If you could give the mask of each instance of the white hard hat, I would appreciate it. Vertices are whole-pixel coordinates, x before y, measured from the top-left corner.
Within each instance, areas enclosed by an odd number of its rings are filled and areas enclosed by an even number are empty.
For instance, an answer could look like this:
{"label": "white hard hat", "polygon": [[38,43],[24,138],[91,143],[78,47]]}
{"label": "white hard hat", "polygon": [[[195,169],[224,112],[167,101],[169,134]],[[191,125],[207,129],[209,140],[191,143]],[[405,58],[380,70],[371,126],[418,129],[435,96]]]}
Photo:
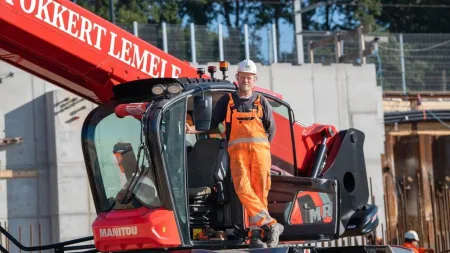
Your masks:
{"label": "white hard hat", "polygon": [[251,60],[248,59],[241,61],[238,66],[237,72],[243,72],[255,74],[257,73],[257,71],[256,64]]}
{"label": "white hard hat", "polygon": [[419,238],[417,232],[413,231],[415,230],[410,230],[411,231],[407,231],[405,234],[405,238],[408,239],[412,240],[419,241]]}

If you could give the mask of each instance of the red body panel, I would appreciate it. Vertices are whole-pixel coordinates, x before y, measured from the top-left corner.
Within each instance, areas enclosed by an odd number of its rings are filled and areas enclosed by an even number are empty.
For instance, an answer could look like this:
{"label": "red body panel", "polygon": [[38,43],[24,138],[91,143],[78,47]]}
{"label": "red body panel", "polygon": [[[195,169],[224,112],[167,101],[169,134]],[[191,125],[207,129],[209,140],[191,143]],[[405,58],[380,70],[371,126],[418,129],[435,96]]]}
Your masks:
{"label": "red body panel", "polygon": [[150,210],[144,207],[137,209],[122,210],[116,211],[114,210],[108,213],[100,213],[92,225],[95,244],[96,248],[102,252],[137,249],[152,248],[163,248],[176,247],[181,245],[180,237],[173,212],[163,209],[156,209]]}
{"label": "red body panel", "polygon": [[[322,141],[321,131],[330,127],[334,133],[338,133],[334,126],[315,124],[305,127],[296,123],[294,126],[294,131],[296,154],[297,164],[300,175],[309,175],[311,169],[313,165],[314,157],[313,157],[317,148],[316,145]],[[289,165],[293,166],[294,160],[291,137],[291,132],[286,130],[289,129],[289,119],[282,116],[274,112],[274,119],[275,117],[277,131],[272,141],[271,148],[272,154],[285,162]],[[334,141],[334,137],[329,137],[327,141],[328,148]]]}

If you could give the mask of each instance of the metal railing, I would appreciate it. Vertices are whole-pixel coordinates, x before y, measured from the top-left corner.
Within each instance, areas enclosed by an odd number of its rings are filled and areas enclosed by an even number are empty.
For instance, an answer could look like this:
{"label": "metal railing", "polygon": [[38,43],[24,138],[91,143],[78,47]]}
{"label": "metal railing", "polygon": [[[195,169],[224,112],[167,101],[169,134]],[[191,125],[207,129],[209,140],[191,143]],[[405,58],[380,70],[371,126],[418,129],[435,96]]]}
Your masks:
{"label": "metal railing", "polygon": [[163,21],[160,25],[150,24],[140,24],[135,21],[132,25],[124,24],[116,24],[121,28],[137,36],[164,51],[180,59],[195,63],[203,64],[209,62],[217,62],[221,60],[226,60],[234,65],[246,57],[265,64],[276,63],[279,59],[283,62],[287,61],[288,57],[284,52],[279,53],[275,46],[280,43],[284,44],[284,39],[277,43],[272,43],[273,39],[277,40],[275,26],[265,27],[256,31],[244,23],[242,29],[231,28],[220,24],[215,27],[202,26],[198,25],[190,24],[186,26],[167,24]]}
{"label": "metal railing", "polygon": [[[17,252],[21,253],[24,252],[63,252],[77,250],[85,250],[82,252],[98,252],[95,248],[94,244],[85,243],[93,241],[93,236],[88,236],[68,241],[51,244],[43,244],[42,241],[43,234],[48,237],[48,233],[42,233],[42,227],[40,223],[36,224],[29,224],[28,226],[20,225],[13,227],[5,221],[6,222],[0,222],[0,252],[4,253]],[[13,236],[13,232],[18,236]],[[33,239],[37,237],[37,241]],[[74,244],[80,244],[78,245],[72,245]]]}
{"label": "metal railing", "polygon": [[[333,40],[337,33],[303,31],[301,35],[303,42],[304,59],[298,59],[294,33],[294,30],[277,32],[273,23],[258,29],[245,24],[239,29],[221,25],[213,26],[203,26],[192,24],[186,26],[169,24],[142,24],[135,22],[131,25],[118,24],[118,26],[182,60],[201,64],[226,60],[234,65],[246,57],[263,64],[282,63],[298,64],[298,62],[327,64],[338,63],[375,64],[377,73],[378,85],[382,86],[384,91],[396,91],[404,93],[414,91],[440,91],[447,92],[450,88],[449,78],[447,73],[450,62],[450,34],[399,34],[362,32],[356,36],[346,38],[335,43],[330,43],[315,49],[312,55],[310,45],[327,38]],[[358,56],[362,47],[370,52],[365,55],[364,63],[359,57],[346,57],[349,55]],[[371,48],[374,38],[378,39],[376,48]],[[358,36],[363,36],[365,42],[361,44]]]}

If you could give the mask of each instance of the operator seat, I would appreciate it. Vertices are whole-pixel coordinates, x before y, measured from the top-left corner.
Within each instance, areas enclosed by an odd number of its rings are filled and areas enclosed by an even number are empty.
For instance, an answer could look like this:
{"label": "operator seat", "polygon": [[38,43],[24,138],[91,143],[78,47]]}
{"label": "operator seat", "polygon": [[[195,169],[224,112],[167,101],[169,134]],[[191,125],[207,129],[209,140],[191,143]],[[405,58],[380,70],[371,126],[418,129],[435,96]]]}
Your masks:
{"label": "operator seat", "polygon": [[[202,199],[204,200],[210,198],[214,192],[219,193],[219,192],[223,186],[223,182],[228,173],[229,163],[229,159],[227,149],[227,139],[210,138],[208,139],[200,139],[196,142],[188,156],[188,177],[189,197],[191,200]],[[226,196],[223,195],[215,197],[223,198]]]}
{"label": "operator seat", "polygon": [[[227,150],[227,139],[209,138],[207,139],[199,139],[194,145],[188,156],[188,179],[189,197],[190,219],[191,227],[201,227],[216,224],[223,224],[226,219],[226,213],[230,213],[228,205],[224,205],[228,198],[229,186],[231,181],[229,173],[229,158]],[[224,210],[222,212],[217,210]]]}

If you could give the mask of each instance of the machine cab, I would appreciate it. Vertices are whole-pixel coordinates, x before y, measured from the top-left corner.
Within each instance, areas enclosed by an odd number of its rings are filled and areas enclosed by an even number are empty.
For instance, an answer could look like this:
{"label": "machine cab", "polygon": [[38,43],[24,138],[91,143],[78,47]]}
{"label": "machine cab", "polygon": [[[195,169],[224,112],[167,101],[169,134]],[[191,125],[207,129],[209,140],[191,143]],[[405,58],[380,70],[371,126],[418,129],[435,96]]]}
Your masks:
{"label": "machine cab", "polygon": [[[116,102],[100,106],[93,111],[85,121],[82,138],[87,170],[98,215],[93,224],[94,239],[98,249],[108,251],[145,248],[162,248],[225,245],[236,247],[246,245],[248,230],[248,218],[234,190],[229,165],[230,158],[227,151],[227,141],[221,128],[194,135],[185,133],[185,124],[196,124],[196,128],[209,129],[209,122],[213,108],[221,97],[237,90],[232,82],[214,79],[157,79],[153,78],[120,85],[115,88]],[[302,176],[298,166],[294,126],[300,127],[294,121],[293,114],[288,104],[267,94],[263,94],[272,105],[277,124],[277,131],[271,146],[272,156],[271,173],[272,187],[269,193],[269,213],[286,227],[280,241],[293,241],[335,239],[340,235],[339,202],[339,180]]]}

